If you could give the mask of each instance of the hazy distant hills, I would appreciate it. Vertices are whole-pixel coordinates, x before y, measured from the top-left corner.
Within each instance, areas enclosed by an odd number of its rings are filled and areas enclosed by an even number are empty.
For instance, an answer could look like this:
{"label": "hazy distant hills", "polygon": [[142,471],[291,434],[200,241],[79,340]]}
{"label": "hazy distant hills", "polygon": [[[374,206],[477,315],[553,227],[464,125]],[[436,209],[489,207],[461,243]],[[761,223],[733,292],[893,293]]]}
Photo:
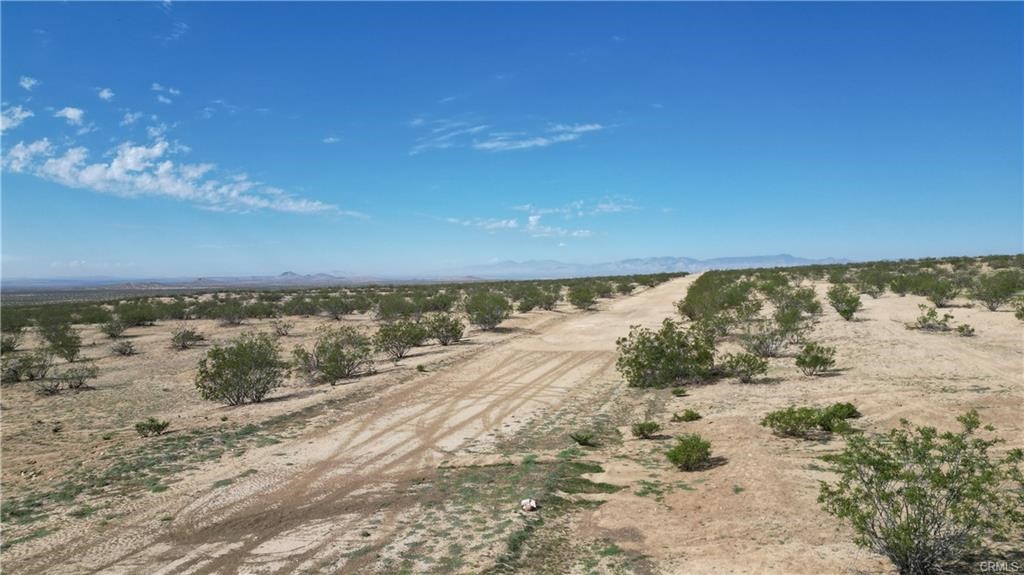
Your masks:
{"label": "hazy distant hills", "polygon": [[255,287],[306,287],[394,282],[401,283],[420,281],[464,281],[498,279],[545,279],[675,272],[697,272],[716,269],[764,268],[836,263],[846,263],[850,260],[833,258],[810,259],[781,254],[775,255],[718,258],[703,260],[684,257],[665,257],[637,258],[594,264],[575,264],[553,260],[505,261],[482,265],[455,268],[427,274],[409,275],[370,276],[319,274],[300,274],[289,271],[273,276],[235,276],[186,278],[124,278],[102,277],[47,279],[2,279],[2,286],[5,291],[64,290],[76,289],[121,290],[202,289]]}
{"label": "hazy distant hills", "polygon": [[784,267],[816,264],[847,263],[845,259],[829,258],[817,260],[797,257],[787,254],[774,255],[718,258],[703,260],[684,257],[665,257],[637,258],[594,264],[572,264],[552,260],[506,261],[480,266],[450,270],[449,275],[457,275],[496,279],[545,279],[573,277],[639,274],[671,272],[697,272],[715,269],[728,269]]}

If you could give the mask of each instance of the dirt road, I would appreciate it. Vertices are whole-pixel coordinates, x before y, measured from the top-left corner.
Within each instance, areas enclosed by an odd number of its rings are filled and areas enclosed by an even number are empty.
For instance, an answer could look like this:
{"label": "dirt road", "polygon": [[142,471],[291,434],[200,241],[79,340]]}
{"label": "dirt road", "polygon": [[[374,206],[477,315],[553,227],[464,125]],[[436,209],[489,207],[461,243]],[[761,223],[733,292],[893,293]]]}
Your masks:
{"label": "dirt road", "polygon": [[[691,278],[681,278],[632,296],[604,303],[598,311],[560,315],[495,344],[477,348],[465,358],[412,378],[331,416],[331,423],[272,447],[263,448],[196,473],[167,492],[126,504],[129,516],[115,527],[69,531],[58,549],[48,548],[37,554],[8,558],[11,571],[41,573],[284,573],[353,568],[340,557],[365,542],[386,539],[406,503],[426,496],[415,488],[445,460],[456,455],[491,453],[498,436],[513,433],[536,412],[556,410],[581,389],[615,385],[615,339],[635,324],[654,325],[673,313],[673,302],[681,298]],[[232,477],[230,487],[210,490],[212,480]]]}

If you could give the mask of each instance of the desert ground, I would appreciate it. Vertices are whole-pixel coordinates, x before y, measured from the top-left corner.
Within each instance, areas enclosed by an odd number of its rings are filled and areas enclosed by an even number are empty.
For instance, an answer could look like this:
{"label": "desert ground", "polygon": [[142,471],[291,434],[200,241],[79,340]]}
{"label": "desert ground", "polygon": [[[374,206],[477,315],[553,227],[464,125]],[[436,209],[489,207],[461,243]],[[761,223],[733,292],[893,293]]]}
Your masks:
{"label": "desert ground", "polygon": [[[837,349],[837,371],[829,377],[804,376],[793,364],[792,351],[772,359],[767,379],[751,385],[728,380],[692,387],[686,396],[627,387],[616,369],[616,340],[634,325],[656,326],[670,316],[696,275],[605,301],[587,313],[568,308],[517,314],[494,332],[472,330],[460,345],[419,347],[407,359],[346,385],[312,386],[296,377],[264,403],[229,408],[199,399],[192,379],[205,346],[178,352],[167,347],[172,321],[128,331],[141,356],[117,358],[94,326],[84,328],[87,357],[96,358],[103,372],[88,391],[41,398],[27,386],[7,386],[2,397],[4,498],[67,481],[91,481],[114,468],[133,478],[117,497],[85,491],[48,507],[47,517],[24,525],[5,525],[4,573],[481,573],[758,573],[801,574],[894,572],[886,559],[855,546],[850,530],[816,504],[819,481],[832,478],[818,457],[841,447],[843,439],[812,441],[777,437],[758,423],[766,412],[792,405],[853,402],[863,415],[855,427],[881,433],[902,420],[955,430],[956,416],[973,407],[1008,442],[1000,448],[1024,447],[1024,325],[1009,312],[962,306],[948,311],[977,330],[975,337],[907,330],[925,299],[911,295],[862,296],[864,307],[855,321],[843,321],[828,305],[814,324],[812,338]],[[663,456],[672,435],[696,431],[712,442],[714,465],[695,473],[676,470]],[[235,329],[196,319],[189,322],[215,342],[266,323],[253,320]],[[131,424],[152,414],[172,422],[167,436],[138,438]],[[663,425],[660,439],[638,440],[629,435],[630,422],[653,418]],[[284,344],[309,343],[322,319],[301,319]],[[592,429],[599,438],[597,447],[578,448],[567,434],[578,429]],[[700,412],[699,421],[671,422],[671,414],[690,408]],[[525,513],[517,507],[521,497],[536,497],[541,509]],[[342,322],[358,325],[372,320],[353,315]],[[827,282],[814,284],[823,302]]]}

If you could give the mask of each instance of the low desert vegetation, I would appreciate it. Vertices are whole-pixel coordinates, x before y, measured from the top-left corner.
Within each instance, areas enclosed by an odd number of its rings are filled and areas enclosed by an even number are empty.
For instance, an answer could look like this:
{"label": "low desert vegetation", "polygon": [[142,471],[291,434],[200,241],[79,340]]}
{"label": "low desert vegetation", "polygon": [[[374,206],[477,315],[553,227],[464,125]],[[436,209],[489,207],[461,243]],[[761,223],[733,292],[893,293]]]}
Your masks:
{"label": "low desert vegetation", "polygon": [[836,403],[824,408],[814,407],[799,407],[793,406],[767,414],[761,421],[762,426],[770,428],[776,434],[780,436],[808,439],[834,433],[846,433],[852,430],[847,420],[860,417],[860,413],[851,403]]}
{"label": "low desert vegetation", "polygon": [[206,339],[205,337],[193,329],[183,324],[173,328],[171,339],[171,348],[178,350],[185,350],[194,347]]}
{"label": "low desert vegetation", "polygon": [[583,447],[597,447],[598,444],[596,434],[591,431],[576,431],[569,434],[570,439],[576,444]]}
{"label": "low desert vegetation", "polygon": [[753,383],[758,376],[766,375],[768,368],[768,360],[751,353],[739,353],[737,354],[728,354],[724,355],[719,363],[721,369],[723,373],[729,376],[738,378],[741,383]]}
{"label": "low desert vegetation", "polygon": [[627,337],[617,339],[619,355],[616,365],[631,387],[664,387],[682,380],[706,378],[712,374],[714,365],[714,350],[707,340],[691,330],[685,329],[670,319],[665,319],[660,329],[656,331],[634,325]]}
{"label": "low desert vegetation", "polygon": [[355,327],[347,326],[334,327],[324,326],[318,329],[317,337],[311,352],[298,345],[293,350],[293,366],[299,371],[317,382],[334,383],[338,381],[372,373],[373,369],[373,344],[371,338]]}
{"label": "low desert vegetation", "polygon": [[502,294],[486,290],[480,290],[467,297],[464,306],[470,323],[484,330],[492,330],[511,315],[511,304]]}
{"label": "low desert vegetation", "polygon": [[838,284],[831,287],[827,293],[829,302],[835,310],[842,318],[848,321],[853,320],[857,311],[861,309],[862,305],[859,294],[847,285],[843,284]]}
{"label": "low desert vegetation", "polygon": [[1000,440],[979,437],[980,417],[973,410],[958,418],[962,431],[940,433],[933,427],[913,427],[907,422],[883,435],[849,435],[843,451],[825,457],[839,477],[836,483],[821,482],[819,500],[826,510],[853,527],[858,544],[888,557],[901,575],[926,575],[966,571],[962,562],[986,542],[1005,538],[1023,524],[1024,478],[1021,471],[1022,451],[1015,448],[1001,457],[989,453]]}
{"label": "low desert vegetation", "polygon": [[826,374],[834,368],[836,350],[834,347],[826,346],[812,342],[808,342],[803,347],[797,356],[795,362],[797,367],[801,370],[804,375],[813,376]]}
{"label": "low desert vegetation", "polygon": [[649,420],[634,422],[631,426],[632,435],[636,438],[641,439],[650,439],[661,430],[661,426],[658,422]]}
{"label": "low desert vegetation", "polygon": [[464,327],[463,323],[459,318],[447,313],[438,313],[429,317],[425,323],[428,337],[435,339],[439,345],[444,346],[459,342],[462,338],[464,333]]}
{"label": "low desert vegetation", "polygon": [[136,423],[134,427],[139,436],[144,437],[149,437],[161,435],[166,431],[171,422],[159,420],[153,417],[150,417],[145,420]]}
{"label": "low desert vegetation", "polygon": [[272,335],[248,332],[241,335],[226,345],[215,344],[199,362],[195,383],[203,399],[218,401],[230,405],[261,402],[270,393],[281,385],[287,365],[279,359],[279,350],[277,341]]}
{"label": "low desert vegetation", "polygon": [[428,336],[428,330],[422,325],[413,321],[401,320],[382,325],[374,337],[374,347],[378,352],[386,354],[393,362],[397,362],[404,358],[413,347],[421,345]]}
{"label": "low desert vegetation", "polygon": [[687,409],[680,413],[674,413],[672,417],[672,422],[689,422],[696,421],[702,419],[702,416],[695,410],[691,409]]}
{"label": "low desert vegetation", "polygon": [[698,434],[686,434],[676,438],[676,444],[665,453],[671,464],[684,471],[695,471],[707,466],[711,457],[711,443]]}
{"label": "low desert vegetation", "polygon": [[111,349],[112,353],[122,356],[131,356],[136,355],[137,351],[133,343],[127,340],[122,340],[112,344]]}

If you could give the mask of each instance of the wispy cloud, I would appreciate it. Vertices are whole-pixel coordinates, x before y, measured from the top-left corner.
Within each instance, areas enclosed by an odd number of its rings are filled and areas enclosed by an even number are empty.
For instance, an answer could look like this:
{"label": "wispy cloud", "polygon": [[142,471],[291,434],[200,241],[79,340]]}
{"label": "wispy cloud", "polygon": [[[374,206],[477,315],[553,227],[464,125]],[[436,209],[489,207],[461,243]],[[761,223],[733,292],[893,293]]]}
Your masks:
{"label": "wispy cloud", "polygon": [[19,80],[19,86],[24,89],[28,91],[32,91],[35,86],[39,84],[39,82],[37,79],[27,76],[21,76]]}
{"label": "wispy cloud", "polygon": [[475,218],[463,219],[450,217],[443,220],[446,222],[459,225],[478,228],[491,231],[498,230],[513,230],[518,228],[519,224],[517,220],[513,218],[509,219],[483,218]]}
{"label": "wispy cloud", "polygon": [[66,107],[54,113],[54,117],[59,118],[64,118],[69,125],[81,126],[83,122],[85,112],[82,109],[73,107]]}
{"label": "wispy cloud", "polygon": [[333,135],[330,135],[323,138],[322,142],[326,144],[333,144],[337,143],[341,141],[341,138],[338,137]]}
{"label": "wispy cloud", "polygon": [[8,106],[0,111],[0,134],[18,126],[25,120],[35,115],[31,110],[24,108],[19,105],[14,106]]}
{"label": "wispy cloud", "polygon": [[126,111],[120,123],[123,126],[134,124],[145,115],[141,112],[134,112]]}
{"label": "wispy cloud", "polygon": [[245,174],[218,175],[213,163],[184,163],[177,160],[176,156],[187,151],[187,147],[169,141],[160,134],[148,144],[137,144],[131,141],[123,141],[103,156],[111,160],[90,161],[90,152],[86,147],[78,146],[57,150],[46,138],[30,143],[19,142],[2,158],[2,168],[10,172],[26,173],[73,188],[111,194],[128,198],[144,196],[164,197],[189,202],[201,209],[230,212],[265,210],[303,214],[321,213],[365,217],[360,213],[341,209],[334,205],[315,200],[298,197],[283,190],[251,179]]}
{"label": "wispy cloud", "polygon": [[181,94],[180,90],[172,87],[168,87],[154,81],[151,85],[151,91],[157,92],[156,98],[159,103],[170,104],[174,102],[170,96],[177,96]]}
{"label": "wispy cloud", "polygon": [[169,104],[173,103],[173,100],[172,100],[168,97],[162,94],[158,94],[156,97],[157,101],[164,104]]}
{"label": "wispy cloud", "polygon": [[492,130],[490,124],[449,119],[428,120],[422,117],[417,117],[410,121],[409,125],[425,133],[418,138],[410,151],[411,156],[432,150],[467,147],[478,150],[495,152],[547,147],[560,143],[578,140],[585,134],[603,130],[608,127],[597,123],[573,124],[556,123],[539,132],[499,130]]}
{"label": "wispy cloud", "polygon": [[111,89],[107,88],[102,88],[104,89],[99,90],[98,95],[99,98],[105,101],[110,101],[114,98],[115,94]]}

